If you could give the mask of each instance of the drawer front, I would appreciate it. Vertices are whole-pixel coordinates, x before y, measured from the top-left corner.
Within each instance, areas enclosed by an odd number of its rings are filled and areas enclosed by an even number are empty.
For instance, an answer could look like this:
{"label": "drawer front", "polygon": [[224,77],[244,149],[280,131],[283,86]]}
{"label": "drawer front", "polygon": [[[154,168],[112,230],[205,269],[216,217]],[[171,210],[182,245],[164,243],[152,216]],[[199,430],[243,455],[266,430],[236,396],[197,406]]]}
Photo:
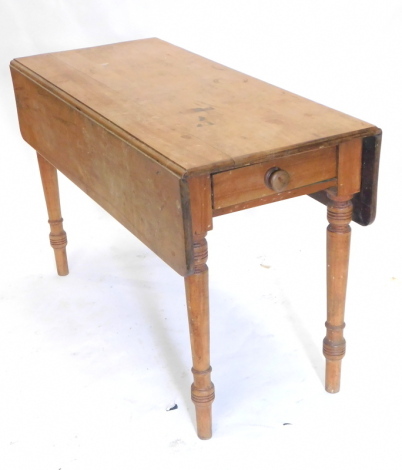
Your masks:
{"label": "drawer front", "polygon": [[236,205],[268,196],[301,188],[306,187],[306,194],[314,191],[314,185],[321,182],[335,178],[337,174],[337,154],[336,147],[330,147],[306,152],[291,156],[273,159],[269,161],[219,173],[212,175],[213,187],[213,204],[215,210]]}

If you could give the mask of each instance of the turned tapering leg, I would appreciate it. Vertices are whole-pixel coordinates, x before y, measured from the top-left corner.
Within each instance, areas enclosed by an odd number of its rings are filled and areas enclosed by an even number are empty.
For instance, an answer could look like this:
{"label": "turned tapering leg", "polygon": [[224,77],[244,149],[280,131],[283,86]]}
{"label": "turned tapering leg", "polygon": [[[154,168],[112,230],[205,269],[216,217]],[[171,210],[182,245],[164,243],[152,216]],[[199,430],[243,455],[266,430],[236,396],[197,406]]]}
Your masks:
{"label": "turned tapering leg", "polygon": [[57,270],[57,271],[60,276],[68,275],[68,265],[66,251],[67,239],[66,234],[63,228],[63,221],[61,213],[57,172],[56,168],[52,165],[40,155],[38,153],[38,160],[41,177],[48,213],[51,231],[49,236],[51,245],[54,250]]}
{"label": "turned tapering leg", "polygon": [[328,392],[335,393],[340,390],[341,361],[345,354],[345,340],[343,336],[343,330],[345,326],[344,316],[348,270],[351,230],[349,224],[352,219],[352,204],[350,196],[336,196],[334,192],[328,191],[329,200],[328,209],[327,248],[327,319],[326,326],[327,332],[323,342],[323,350],[326,361],[326,370],[325,387]]}
{"label": "turned tapering leg", "polygon": [[212,403],[215,397],[214,390],[214,386],[211,380],[210,351],[209,308],[208,269],[206,264],[207,258],[207,243],[204,235],[196,239],[194,243],[195,269],[195,273],[186,277],[185,282],[188,316],[189,324],[193,366],[192,371],[194,377],[194,381],[191,388],[191,397],[196,409],[197,431],[199,438],[204,439],[209,439],[212,435]]}

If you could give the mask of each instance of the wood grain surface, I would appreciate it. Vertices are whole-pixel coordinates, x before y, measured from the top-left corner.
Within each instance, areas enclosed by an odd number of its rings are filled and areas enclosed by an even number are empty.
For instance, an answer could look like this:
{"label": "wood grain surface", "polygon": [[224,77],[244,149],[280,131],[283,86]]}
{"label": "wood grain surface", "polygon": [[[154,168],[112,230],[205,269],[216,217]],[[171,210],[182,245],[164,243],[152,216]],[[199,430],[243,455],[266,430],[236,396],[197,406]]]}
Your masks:
{"label": "wood grain surface", "polygon": [[189,271],[192,260],[192,253],[188,251],[191,240],[191,224],[188,214],[183,210],[188,206],[181,199],[187,197],[182,189],[183,182],[177,175],[114,134],[108,129],[96,123],[92,119],[14,69],[13,79],[17,97],[20,127],[24,139],[47,160],[71,180],[173,268],[183,276]]}
{"label": "wood grain surface", "polygon": [[13,66],[54,85],[54,93],[64,93],[71,97],[78,108],[90,109],[95,115],[109,123],[110,127],[123,132],[156,153],[166,166],[172,165],[183,172],[210,172],[259,161],[269,155],[289,151],[298,152],[321,144],[333,145],[341,141],[374,134],[378,129],[374,126],[189,52],[158,39],[147,39],[111,45],[23,58],[14,61]]}

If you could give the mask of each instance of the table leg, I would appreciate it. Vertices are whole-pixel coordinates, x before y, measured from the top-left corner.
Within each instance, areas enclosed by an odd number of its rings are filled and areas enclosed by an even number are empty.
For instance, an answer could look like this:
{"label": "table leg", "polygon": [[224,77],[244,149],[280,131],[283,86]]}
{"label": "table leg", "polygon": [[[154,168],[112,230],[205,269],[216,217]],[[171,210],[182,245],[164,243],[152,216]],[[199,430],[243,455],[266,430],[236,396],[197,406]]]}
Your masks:
{"label": "table leg", "polygon": [[328,217],[329,225],[327,229],[327,319],[326,326],[327,332],[323,342],[323,350],[326,361],[326,372],[325,387],[328,392],[335,393],[340,390],[341,361],[345,354],[345,339],[343,338],[345,301],[346,295],[351,231],[349,224],[352,218],[352,204],[350,196],[336,196],[332,191],[328,191],[328,196],[330,200],[328,204]]}
{"label": "table leg", "polygon": [[40,155],[38,153],[38,161],[48,213],[51,231],[49,236],[51,245],[54,250],[57,270],[58,274],[63,276],[68,274],[68,265],[66,251],[67,239],[66,234],[63,228],[63,221],[61,213],[57,172],[56,168],[52,165]]}
{"label": "table leg", "polygon": [[195,240],[194,246],[195,268],[195,273],[184,278],[185,282],[188,316],[189,324],[193,366],[192,371],[194,378],[194,382],[191,388],[191,397],[196,409],[197,431],[199,438],[204,439],[209,439],[212,435],[212,403],[215,396],[213,383],[211,382],[210,349],[209,310],[208,273],[208,268],[206,264],[207,258],[207,243],[204,235]]}

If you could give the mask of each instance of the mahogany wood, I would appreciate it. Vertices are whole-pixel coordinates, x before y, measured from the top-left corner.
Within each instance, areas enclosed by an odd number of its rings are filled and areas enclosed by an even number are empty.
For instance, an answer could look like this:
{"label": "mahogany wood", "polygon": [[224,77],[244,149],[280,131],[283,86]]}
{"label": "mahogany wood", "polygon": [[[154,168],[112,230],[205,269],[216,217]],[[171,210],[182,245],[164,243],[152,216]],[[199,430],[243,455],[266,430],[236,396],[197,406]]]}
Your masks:
{"label": "mahogany wood", "polygon": [[66,252],[67,238],[66,233],[63,228],[63,219],[61,215],[58,181],[57,172],[56,168],[48,162],[39,154],[37,156],[45,198],[49,219],[49,223],[51,230],[49,237],[51,246],[54,250],[56,263],[57,273],[61,276],[66,276],[69,272]]}
{"label": "mahogany wood", "polygon": [[[375,213],[379,152],[379,131],[377,127],[248,76],[157,39],[149,39],[16,59],[10,63],[22,137],[37,151],[51,226],[51,238],[60,275],[68,272],[58,190],[56,169],[62,172],[180,274],[184,275],[191,343],[194,381],[191,393],[196,408],[198,436],[206,440],[212,433],[211,407],[214,397],[214,387],[211,381],[207,251],[206,232],[212,230],[212,217],[309,193],[328,204],[328,297],[327,334],[324,341],[324,354],[326,358],[326,389],[331,392],[339,390],[341,360],[344,354],[343,328],[352,205],[353,200],[359,224],[372,221]],[[279,168],[290,176],[285,186],[282,180],[266,184],[265,176],[271,168]]]}

